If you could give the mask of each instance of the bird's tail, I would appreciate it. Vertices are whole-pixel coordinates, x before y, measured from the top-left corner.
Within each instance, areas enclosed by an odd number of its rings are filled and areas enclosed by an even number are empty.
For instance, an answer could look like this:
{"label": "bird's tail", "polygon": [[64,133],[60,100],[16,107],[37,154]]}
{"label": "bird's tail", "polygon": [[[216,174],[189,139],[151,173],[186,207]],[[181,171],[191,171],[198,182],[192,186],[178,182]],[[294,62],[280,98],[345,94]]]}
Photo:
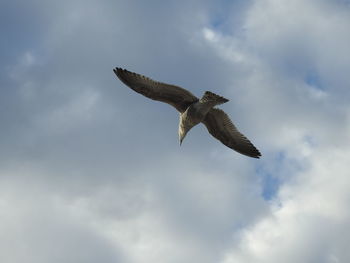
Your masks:
{"label": "bird's tail", "polygon": [[213,104],[213,106],[219,105],[225,103],[229,101],[229,100],[223,97],[213,93],[209,91],[206,91],[202,98],[201,98],[200,102],[204,103],[208,103]]}

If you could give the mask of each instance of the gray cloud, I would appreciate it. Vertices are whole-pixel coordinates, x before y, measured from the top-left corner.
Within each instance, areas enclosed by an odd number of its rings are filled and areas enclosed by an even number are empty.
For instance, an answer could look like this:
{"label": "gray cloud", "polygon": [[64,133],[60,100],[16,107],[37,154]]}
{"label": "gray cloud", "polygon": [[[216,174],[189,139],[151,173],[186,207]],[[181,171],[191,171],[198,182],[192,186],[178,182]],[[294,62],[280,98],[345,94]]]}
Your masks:
{"label": "gray cloud", "polygon": [[[18,0],[1,4],[1,28],[7,42],[1,43],[4,56],[1,75],[0,120],[2,124],[0,158],[1,262],[81,262],[279,262],[287,257],[292,262],[343,262],[348,258],[346,233],[349,221],[346,167],[349,154],[348,99],[348,40],[347,27],[350,13],[343,3],[326,1],[282,3],[278,1],[189,1],[185,2],[141,1],[67,1],[50,3],[37,0],[27,5]],[[203,125],[190,131],[183,146],[179,147],[177,135],[178,113],[167,105],[149,100],[133,92],[117,80],[111,70],[115,66],[125,67],[158,80],[184,86],[199,96],[208,89],[231,99],[223,107],[232,117],[238,127],[262,149],[263,159],[257,161],[245,158],[227,149],[209,135]],[[268,202],[262,197],[267,177],[278,178],[275,191]]]}

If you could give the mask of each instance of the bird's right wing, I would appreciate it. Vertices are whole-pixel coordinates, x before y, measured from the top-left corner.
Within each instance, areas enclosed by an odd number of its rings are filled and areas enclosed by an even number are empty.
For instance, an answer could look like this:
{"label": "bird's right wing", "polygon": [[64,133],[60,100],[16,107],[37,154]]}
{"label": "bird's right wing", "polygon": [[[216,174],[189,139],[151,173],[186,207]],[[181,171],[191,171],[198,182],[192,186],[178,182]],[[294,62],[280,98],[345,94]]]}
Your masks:
{"label": "bird's right wing", "polygon": [[232,122],[227,114],[223,111],[216,108],[212,108],[208,113],[205,118],[202,122],[204,123],[208,130],[210,134],[219,140],[225,145],[234,150],[242,154],[255,158],[260,158],[261,154],[257,148],[242,134],[240,133]]}
{"label": "bird's right wing", "polygon": [[155,81],[149,78],[139,74],[131,72],[127,70],[119,68],[112,69],[113,71],[122,82],[135,91],[151,99],[164,102],[169,104],[175,107],[179,112],[183,112],[193,103],[198,101],[198,98],[188,91],[184,89],[177,86],[167,84]]}

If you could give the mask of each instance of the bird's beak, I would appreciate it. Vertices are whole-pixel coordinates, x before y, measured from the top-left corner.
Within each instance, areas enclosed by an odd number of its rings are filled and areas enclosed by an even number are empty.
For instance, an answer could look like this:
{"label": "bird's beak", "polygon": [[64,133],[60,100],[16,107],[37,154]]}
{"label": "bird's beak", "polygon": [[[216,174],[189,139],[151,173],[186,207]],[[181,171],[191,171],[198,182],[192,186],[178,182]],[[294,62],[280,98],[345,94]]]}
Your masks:
{"label": "bird's beak", "polygon": [[181,146],[184,139],[186,135],[186,133],[184,136],[180,137],[180,146]]}
{"label": "bird's beak", "polygon": [[186,136],[187,132],[183,132],[185,133],[181,133],[179,136],[180,144],[181,147],[183,141]]}

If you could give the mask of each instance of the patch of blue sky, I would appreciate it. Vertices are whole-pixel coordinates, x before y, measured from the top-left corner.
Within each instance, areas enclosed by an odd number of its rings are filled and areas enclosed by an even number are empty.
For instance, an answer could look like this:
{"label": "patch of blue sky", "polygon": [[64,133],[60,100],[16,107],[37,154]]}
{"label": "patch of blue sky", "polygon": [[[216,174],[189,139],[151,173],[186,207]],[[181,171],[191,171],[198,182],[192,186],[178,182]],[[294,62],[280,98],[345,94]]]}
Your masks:
{"label": "patch of blue sky", "polygon": [[210,23],[210,27],[216,31],[218,31],[223,34],[232,34],[243,29],[242,26],[242,20],[244,17],[245,11],[252,1],[250,0],[221,0],[216,3],[217,8],[215,13],[213,11]]}
{"label": "patch of blue sky", "polygon": [[270,200],[274,198],[277,194],[281,184],[282,184],[282,180],[279,178],[279,174],[280,166],[283,166],[283,163],[285,159],[285,153],[283,152],[279,152],[275,157],[273,168],[269,167],[266,167],[264,163],[258,166],[257,169],[257,173],[260,178],[261,182],[262,191],[261,194],[265,200]]}
{"label": "patch of blue sky", "polygon": [[262,195],[265,200],[269,200],[273,199],[276,195],[282,182],[281,181],[279,178],[274,176],[270,174],[265,174],[263,180],[263,182]]}
{"label": "patch of blue sky", "polygon": [[304,78],[304,82],[310,86],[311,86],[317,89],[321,90],[325,90],[324,85],[323,87],[322,81],[320,75],[316,72],[318,71],[313,70],[309,70],[306,74]]}
{"label": "patch of blue sky", "polygon": [[216,12],[213,12],[213,13],[210,20],[210,27],[215,30],[217,31],[221,31],[223,28],[228,19],[229,11],[228,11],[230,8],[230,3],[224,3],[229,1],[222,1],[218,4],[218,8]]}
{"label": "patch of blue sky", "polygon": [[284,151],[280,151],[274,155],[272,160],[268,160],[268,162],[264,162],[257,166],[256,171],[261,183],[261,194],[264,199],[269,201],[276,198],[278,194],[279,190],[282,185],[286,183],[292,178],[299,172],[304,169],[305,169],[305,165],[296,160],[290,159]]}
{"label": "patch of blue sky", "polygon": [[350,0],[337,0],[339,3],[344,5],[348,7],[350,7]]}
{"label": "patch of blue sky", "polygon": [[[31,6],[25,6],[19,9],[17,7],[17,3],[9,1],[9,2],[2,4],[0,10],[0,28],[2,35],[2,41],[0,41],[0,49],[6,52],[1,52],[2,64],[10,64],[18,58],[18,55],[22,55],[25,51],[30,50],[37,49],[40,45],[42,41],[43,35],[46,31],[46,23],[43,22],[43,17],[31,8]],[[14,12],[17,16],[13,16]]]}

